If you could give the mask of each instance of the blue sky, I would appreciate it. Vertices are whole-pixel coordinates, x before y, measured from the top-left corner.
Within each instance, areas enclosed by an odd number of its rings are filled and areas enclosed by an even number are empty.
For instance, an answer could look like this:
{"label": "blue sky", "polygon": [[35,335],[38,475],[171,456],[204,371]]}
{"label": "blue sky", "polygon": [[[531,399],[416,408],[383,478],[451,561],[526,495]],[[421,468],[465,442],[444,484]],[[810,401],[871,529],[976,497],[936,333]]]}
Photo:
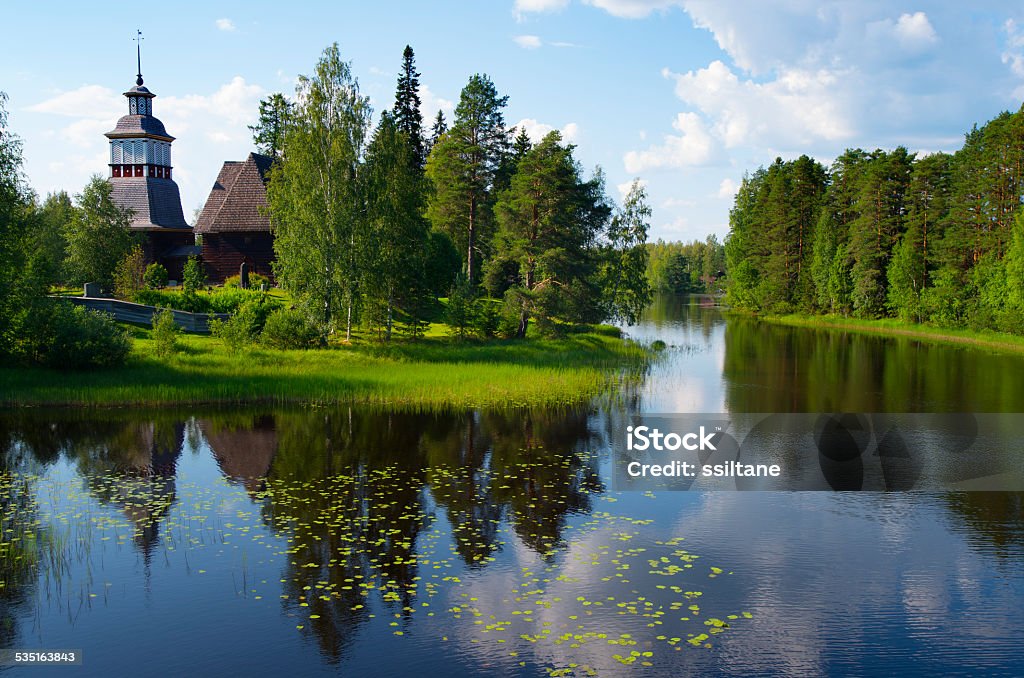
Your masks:
{"label": "blue sky", "polygon": [[558,128],[577,146],[577,157],[586,168],[603,167],[613,199],[636,176],[646,182],[654,214],[651,236],[677,240],[725,234],[734,191],[744,174],[781,156],[788,159],[806,153],[828,163],[846,147],[889,148],[901,143],[913,151],[956,150],[970,126],[1019,107],[1024,96],[1024,4],[1016,2],[757,2],[738,0],[513,0],[410,2],[69,3],[57,9],[43,2],[10,8],[0,50],[0,89],[9,93],[10,127],[24,139],[25,170],[31,185],[40,195],[59,188],[78,193],[92,173],[106,173],[106,139],[102,136],[127,109],[121,93],[134,83],[136,27],[143,29],[143,76],[156,95],[155,113],[175,137],[174,166],[187,218],[202,205],[223,160],[241,160],[251,149],[250,125],[260,98],[275,90],[292,94],[296,75],[310,72],[324,47],[336,41],[377,111],[392,106],[396,73],[407,42],[416,51],[426,118],[441,108],[449,119],[462,87],[473,72],[488,73],[509,101],[505,119],[538,135]]}

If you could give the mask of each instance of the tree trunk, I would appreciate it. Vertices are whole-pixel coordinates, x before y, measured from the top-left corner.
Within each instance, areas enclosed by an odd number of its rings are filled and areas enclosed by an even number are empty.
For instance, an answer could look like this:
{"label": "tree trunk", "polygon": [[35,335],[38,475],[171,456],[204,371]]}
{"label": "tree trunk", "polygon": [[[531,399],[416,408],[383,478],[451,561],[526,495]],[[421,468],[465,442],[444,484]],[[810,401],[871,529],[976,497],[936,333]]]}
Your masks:
{"label": "tree trunk", "polygon": [[467,271],[467,281],[472,285],[474,282],[474,260],[475,240],[476,214],[477,202],[475,196],[470,199],[470,207],[468,231]]}

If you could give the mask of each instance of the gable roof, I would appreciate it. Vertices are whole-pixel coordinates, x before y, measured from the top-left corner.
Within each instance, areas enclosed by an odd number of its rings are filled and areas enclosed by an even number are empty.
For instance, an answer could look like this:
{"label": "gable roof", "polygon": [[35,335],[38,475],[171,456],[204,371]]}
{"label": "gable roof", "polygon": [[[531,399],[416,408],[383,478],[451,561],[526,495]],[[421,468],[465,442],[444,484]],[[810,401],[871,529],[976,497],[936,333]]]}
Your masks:
{"label": "gable roof", "polygon": [[269,171],[274,161],[271,157],[251,152],[245,161],[225,161],[195,226],[196,233],[247,232],[270,232],[270,219],[264,212],[266,205],[266,184],[269,178]]}

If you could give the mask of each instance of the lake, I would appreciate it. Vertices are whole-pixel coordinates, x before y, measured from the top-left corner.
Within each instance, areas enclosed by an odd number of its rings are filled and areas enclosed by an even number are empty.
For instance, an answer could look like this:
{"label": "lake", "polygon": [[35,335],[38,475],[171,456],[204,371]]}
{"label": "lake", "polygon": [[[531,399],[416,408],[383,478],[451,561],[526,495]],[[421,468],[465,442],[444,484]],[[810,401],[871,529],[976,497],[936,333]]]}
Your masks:
{"label": "lake", "polygon": [[[893,338],[770,325],[724,314],[710,297],[658,298],[631,336],[668,345],[641,381],[584,406],[549,410],[467,411],[425,414],[364,407],[62,411],[29,409],[0,413],[4,473],[0,478],[0,649],[76,650],[88,672],[142,675],[193,673],[420,675],[782,675],[955,674],[1024,675],[1024,492],[614,492],[611,444],[636,414],[688,412],[1023,412],[1022,358]],[[10,675],[39,671],[37,667],[5,667]]]}

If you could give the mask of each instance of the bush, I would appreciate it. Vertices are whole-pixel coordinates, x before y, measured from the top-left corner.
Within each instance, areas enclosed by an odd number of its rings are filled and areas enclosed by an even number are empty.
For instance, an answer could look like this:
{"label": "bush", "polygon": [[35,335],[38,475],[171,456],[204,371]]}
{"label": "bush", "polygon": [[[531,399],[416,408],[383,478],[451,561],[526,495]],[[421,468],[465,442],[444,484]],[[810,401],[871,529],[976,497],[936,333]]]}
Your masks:
{"label": "bush", "polygon": [[155,342],[155,350],[158,357],[166,357],[174,353],[179,349],[178,338],[181,330],[175,322],[172,310],[164,308],[154,313],[152,320],[153,331],[152,336]]}
{"label": "bush", "polygon": [[227,321],[215,320],[210,323],[210,329],[212,334],[223,341],[227,346],[234,350],[240,349],[255,342],[260,335],[270,314],[281,306],[268,300],[263,297],[245,302]]}
{"label": "bush", "polygon": [[169,308],[196,313],[205,313],[212,312],[210,298],[196,294],[188,294],[178,291],[154,290],[141,290],[135,294],[134,299],[136,303]]}
{"label": "bush", "polygon": [[[262,284],[267,284],[269,290],[270,284],[269,278],[257,273],[249,272],[249,289],[256,290],[260,290]],[[225,279],[222,287],[240,289],[240,275],[235,275]]]}
{"label": "bush", "polygon": [[143,277],[146,288],[152,290],[156,290],[164,287],[168,284],[169,276],[167,269],[162,264],[156,263],[152,263],[146,269]]}
{"label": "bush", "polygon": [[109,314],[92,311],[64,302],[58,302],[40,307],[31,320],[30,337],[22,347],[21,353],[28,362],[63,370],[76,369],[110,368],[123,364],[131,350],[131,341],[128,335]]}
{"label": "bush", "polygon": [[238,288],[223,288],[210,295],[206,298],[211,311],[215,313],[233,313],[246,303],[254,300],[258,301],[265,298],[266,294],[256,291],[243,290]]}
{"label": "bush", "polygon": [[324,344],[324,338],[320,328],[311,321],[307,314],[297,309],[290,309],[278,308],[268,316],[260,336],[261,343],[272,348],[285,349],[304,349],[315,348]]}

